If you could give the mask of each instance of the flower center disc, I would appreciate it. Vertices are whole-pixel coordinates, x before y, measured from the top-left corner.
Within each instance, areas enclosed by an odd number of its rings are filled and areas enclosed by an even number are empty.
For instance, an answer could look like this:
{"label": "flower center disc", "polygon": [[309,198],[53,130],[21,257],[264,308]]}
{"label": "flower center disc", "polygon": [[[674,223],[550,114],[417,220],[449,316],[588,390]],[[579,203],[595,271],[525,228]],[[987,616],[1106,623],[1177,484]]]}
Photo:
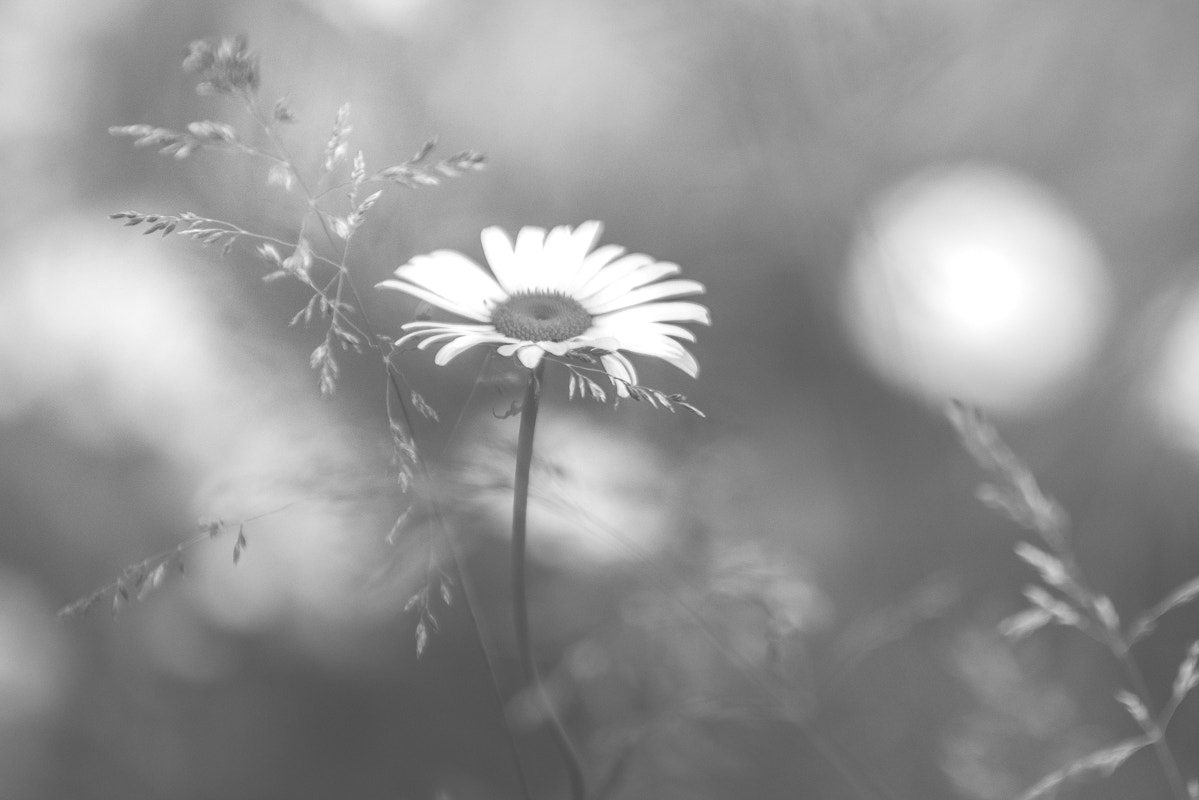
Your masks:
{"label": "flower center disc", "polygon": [[561,342],[585,333],[591,327],[592,319],[582,305],[572,298],[558,293],[532,292],[513,296],[496,306],[492,313],[491,321],[498,332],[506,336],[523,341],[546,341]]}

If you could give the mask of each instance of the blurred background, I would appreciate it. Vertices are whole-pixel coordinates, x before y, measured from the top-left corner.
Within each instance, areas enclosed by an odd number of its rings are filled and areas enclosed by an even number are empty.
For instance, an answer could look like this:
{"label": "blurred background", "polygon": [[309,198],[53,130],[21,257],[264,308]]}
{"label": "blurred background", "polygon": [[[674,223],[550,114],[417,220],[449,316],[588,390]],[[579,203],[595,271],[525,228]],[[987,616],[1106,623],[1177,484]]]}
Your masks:
{"label": "blurred background", "polygon": [[[520,686],[507,609],[506,542],[513,435],[512,388],[489,378],[472,396],[483,354],[469,353],[442,370],[413,355],[403,369],[444,422],[420,420],[414,435],[437,463],[450,526],[467,564],[420,659],[405,602],[448,558],[430,524],[415,517],[392,545],[384,540],[403,501],[388,476],[389,443],[378,359],[344,357],[338,395],[322,401],[306,361],[324,330],[286,327],[308,296],[296,283],[262,284],[263,266],[248,247],[221,257],[182,238],[144,238],[106,217],[112,211],[193,212],[292,240],[303,204],[266,180],[266,164],[207,150],[180,162],[107,135],[109,126],[219,120],[250,127],[228,98],[198,96],[180,65],[191,40],[243,33],[261,57],[263,100],[287,95],[299,118],[286,132],[295,161],[316,171],[337,107],[351,103],[352,138],[373,170],[405,160],[432,134],[443,154],[470,148],[487,153],[487,170],[419,191],[390,188],[353,242],[353,280],[368,288],[415,254],[451,247],[481,260],[480,229],[605,221],[604,240],[675,262],[706,285],[715,325],[699,332],[700,380],[641,359],[644,383],[688,396],[708,418],[567,401],[565,376],[551,374],[540,428],[532,532],[532,625],[548,682],[593,777],[614,798],[1010,798],[1075,757],[1138,732],[1111,695],[1123,678],[1108,654],[1076,632],[1055,628],[1012,646],[995,633],[1034,576],[1011,549],[1026,534],[973,498],[983,476],[957,443],[942,411],[949,397],[980,405],[1072,517],[1081,567],[1129,619],[1199,572],[1199,262],[1199,7],[1188,0],[335,0],[169,3],[140,0],[11,0],[0,7],[0,155],[8,185],[0,200],[0,797],[16,800],[519,798],[504,713],[537,797],[566,796],[553,748]],[[197,518],[247,522],[236,566],[233,529],[185,553],[187,571],[121,611],[60,620],[55,610],[118,578],[125,566],[195,536]],[[1161,706],[1199,617],[1183,608],[1134,651]],[[1059,797],[1168,797],[1158,764],[1145,751],[1104,782],[1063,789]],[[1168,731],[1184,773],[1199,771],[1199,709],[1191,702]],[[415,311],[405,298],[369,294],[366,311],[392,333]]]}

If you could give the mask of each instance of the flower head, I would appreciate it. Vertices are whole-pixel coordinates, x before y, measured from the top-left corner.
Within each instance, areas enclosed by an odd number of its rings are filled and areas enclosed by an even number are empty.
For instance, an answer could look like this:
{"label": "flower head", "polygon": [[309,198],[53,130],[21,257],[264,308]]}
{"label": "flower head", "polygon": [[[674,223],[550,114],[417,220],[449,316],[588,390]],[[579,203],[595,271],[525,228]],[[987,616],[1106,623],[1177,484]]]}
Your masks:
{"label": "flower head", "polygon": [[627,385],[637,383],[636,371],[624,352],[661,358],[694,377],[699,373],[697,361],[677,340],[696,341],[693,333],[677,323],[711,323],[705,306],[675,298],[704,293],[703,285],[691,279],[660,280],[679,273],[679,266],[639,254],[625,254],[625,248],[608,244],[593,250],[602,228],[601,222],[588,221],[573,229],[563,225],[548,231],[535,227],[523,227],[514,243],[499,227],[489,227],[480,234],[490,272],[456,251],[440,250],[416,258],[395,270],[394,277],[377,285],[382,288],[396,289],[468,319],[469,323],[421,321],[406,323],[397,347],[416,340],[420,349],[440,343],[435,363],[442,366],[464,351],[478,345],[496,345],[501,356],[514,356],[527,368],[535,368],[546,353],[561,357],[583,348],[598,352],[599,360],[621,396],[627,395]]}

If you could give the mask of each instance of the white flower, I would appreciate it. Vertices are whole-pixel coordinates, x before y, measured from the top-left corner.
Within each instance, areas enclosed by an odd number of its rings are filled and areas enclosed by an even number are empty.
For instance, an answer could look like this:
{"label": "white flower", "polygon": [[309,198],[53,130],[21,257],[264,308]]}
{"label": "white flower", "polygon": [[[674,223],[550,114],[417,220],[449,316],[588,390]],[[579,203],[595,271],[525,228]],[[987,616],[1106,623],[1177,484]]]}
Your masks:
{"label": "white flower", "polygon": [[600,361],[621,396],[627,395],[626,383],[637,384],[636,371],[623,352],[661,358],[696,378],[698,362],[677,340],[695,341],[694,333],[676,323],[711,323],[706,307],[674,298],[704,293],[704,286],[691,279],[660,280],[679,273],[679,266],[639,254],[625,254],[625,248],[608,244],[592,251],[603,225],[591,220],[573,229],[561,225],[547,232],[539,227],[523,227],[514,243],[499,227],[489,227],[480,234],[490,272],[456,251],[442,250],[414,258],[377,286],[396,289],[473,321],[469,323],[420,321],[405,324],[396,346],[419,340],[419,348],[442,344],[434,362],[442,366],[464,351],[478,345],[497,345],[500,356],[515,356],[526,368],[535,368],[546,353],[561,357],[583,347],[601,351]]}

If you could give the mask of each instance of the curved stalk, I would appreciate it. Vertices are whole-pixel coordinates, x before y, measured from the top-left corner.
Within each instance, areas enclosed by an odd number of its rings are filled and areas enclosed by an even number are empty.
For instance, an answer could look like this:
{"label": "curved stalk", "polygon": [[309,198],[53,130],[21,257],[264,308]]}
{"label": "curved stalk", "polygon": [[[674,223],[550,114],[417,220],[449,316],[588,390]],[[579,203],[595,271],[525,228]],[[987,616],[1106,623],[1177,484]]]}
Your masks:
{"label": "curved stalk", "polygon": [[532,460],[535,428],[539,405],[541,382],[546,362],[542,360],[530,373],[520,417],[514,487],[511,562],[514,625],[517,645],[525,681],[533,687],[551,724],[557,745],[569,777],[572,800],[585,800],[585,783],[580,762],[545,690],[533,656],[528,620],[526,568],[526,540],[530,469]]}

